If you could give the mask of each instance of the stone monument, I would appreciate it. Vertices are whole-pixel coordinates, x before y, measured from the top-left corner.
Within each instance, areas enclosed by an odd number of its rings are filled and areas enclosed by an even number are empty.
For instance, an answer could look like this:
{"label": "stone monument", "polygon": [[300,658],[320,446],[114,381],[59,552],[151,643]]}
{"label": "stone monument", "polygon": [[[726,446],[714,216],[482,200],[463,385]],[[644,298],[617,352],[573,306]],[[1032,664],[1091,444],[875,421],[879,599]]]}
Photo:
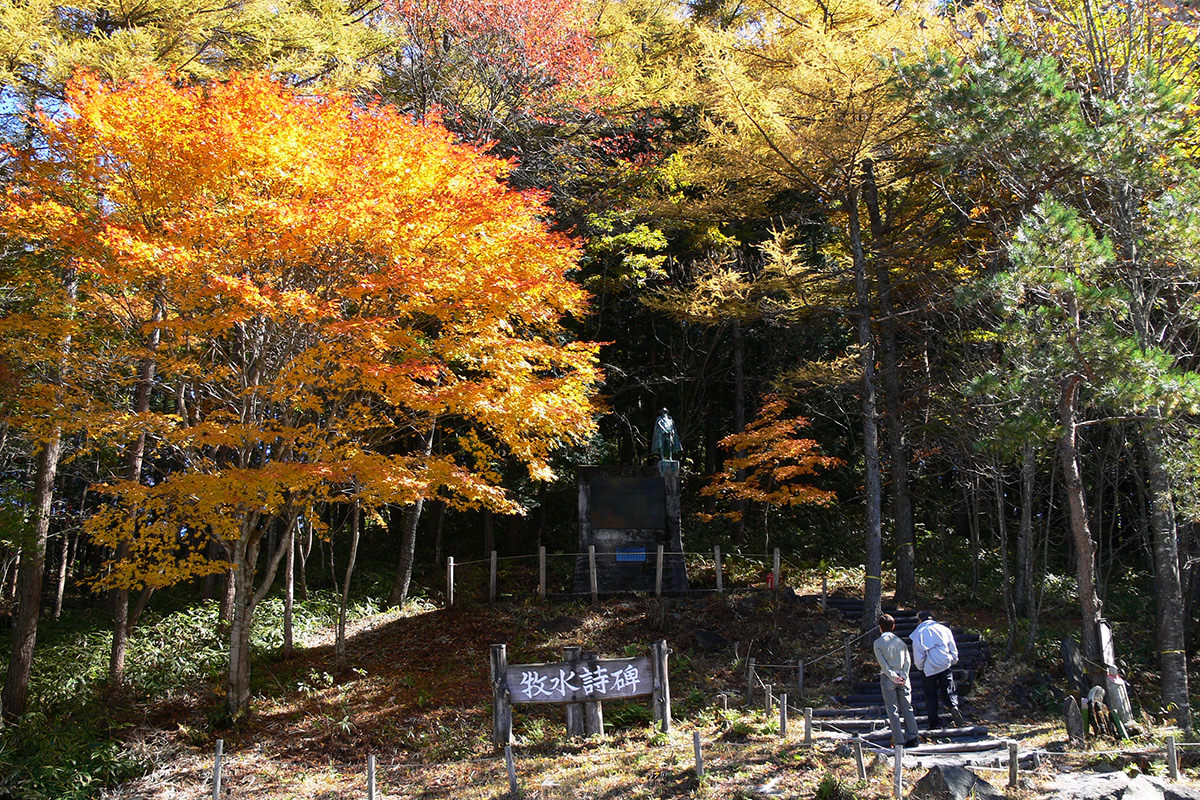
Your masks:
{"label": "stone monument", "polygon": [[664,592],[684,591],[689,587],[682,555],[679,462],[673,458],[683,450],[674,423],[666,409],[662,409],[651,439],[651,452],[662,457],[658,467],[628,466],[617,467],[585,466],[578,469],[579,547],[575,575],[575,592],[590,592],[589,546],[595,546],[597,587],[600,593],[644,591],[653,592],[656,586],[658,546],[664,549],[662,588]]}

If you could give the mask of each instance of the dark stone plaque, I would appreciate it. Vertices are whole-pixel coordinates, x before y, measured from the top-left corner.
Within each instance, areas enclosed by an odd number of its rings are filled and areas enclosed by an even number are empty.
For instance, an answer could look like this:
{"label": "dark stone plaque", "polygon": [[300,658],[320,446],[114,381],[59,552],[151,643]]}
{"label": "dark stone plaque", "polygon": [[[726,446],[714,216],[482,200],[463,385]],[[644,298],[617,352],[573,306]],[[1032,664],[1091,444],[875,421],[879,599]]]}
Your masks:
{"label": "dark stone plaque", "polygon": [[[579,554],[576,560],[575,591],[581,593],[590,591],[592,565],[588,556],[590,547],[595,553],[594,566],[598,593],[653,591],[677,592],[687,590],[687,579],[681,544],[679,481],[678,472],[660,474],[656,468],[627,466],[605,467],[584,466],[579,468]],[[658,569],[658,551],[661,546],[663,553],[661,584]]]}
{"label": "dark stone plaque", "polygon": [[666,491],[663,479],[658,476],[623,476],[598,474],[593,476],[591,482],[590,521],[592,529],[666,529]]}

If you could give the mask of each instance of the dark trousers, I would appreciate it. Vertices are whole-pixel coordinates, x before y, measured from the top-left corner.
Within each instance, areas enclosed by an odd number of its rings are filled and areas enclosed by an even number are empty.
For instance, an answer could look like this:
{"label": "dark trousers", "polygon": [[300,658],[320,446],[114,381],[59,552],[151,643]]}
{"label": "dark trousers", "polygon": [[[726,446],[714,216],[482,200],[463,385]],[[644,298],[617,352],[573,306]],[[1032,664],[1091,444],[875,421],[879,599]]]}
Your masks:
{"label": "dark trousers", "polygon": [[941,727],[939,715],[939,700],[944,701],[954,718],[958,719],[958,701],[955,684],[952,673],[952,668],[933,675],[923,675],[923,686],[930,729],[936,729]]}

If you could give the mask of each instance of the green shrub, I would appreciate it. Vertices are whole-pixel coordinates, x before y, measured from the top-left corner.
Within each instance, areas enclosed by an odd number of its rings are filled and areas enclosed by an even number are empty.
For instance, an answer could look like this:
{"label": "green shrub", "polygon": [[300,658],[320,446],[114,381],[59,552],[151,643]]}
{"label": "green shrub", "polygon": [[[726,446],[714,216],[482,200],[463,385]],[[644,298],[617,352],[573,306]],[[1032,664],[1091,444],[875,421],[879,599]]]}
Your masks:
{"label": "green shrub", "polygon": [[116,730],[110,728],[106,719],[108,712],[94,703],[74,714],[51,717],[39,711],[27,712],[18,724],[5,728],[0,734],[0,796],[23,800],[83,800],[96,796],[101,788],[115,785],[145,772],[149,765],[141,754],[115,738]]}
{"label": "green shrub", "polygon": [[831,773],[826,773],[818,784],[815,794],[815,800],[857,800],[858,796],[846,783]]}

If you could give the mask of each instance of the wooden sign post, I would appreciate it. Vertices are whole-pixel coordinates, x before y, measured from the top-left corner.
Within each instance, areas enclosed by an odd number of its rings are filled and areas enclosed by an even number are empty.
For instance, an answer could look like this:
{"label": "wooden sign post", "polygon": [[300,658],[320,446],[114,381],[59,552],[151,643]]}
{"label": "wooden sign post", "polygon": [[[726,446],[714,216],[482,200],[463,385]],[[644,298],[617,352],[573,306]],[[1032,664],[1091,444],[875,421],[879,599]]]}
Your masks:
{"label": "wooden sign post", "polygon": [[512,703],[549,703],[566,705],[568,734],[573,735],[604,733],[601,701],[653,695],[654,718],[666,733],[670,730],[670,701],[666,665],[668,649],[664,640],[655,643],[651,655],[632,658],[602,659],[592,652],[582,653],[579,647],[565,648],[564,662],[508,665],[505,644],[491,645],[491,672],[493,680],[493,741],[500,747],[512,742]]}

